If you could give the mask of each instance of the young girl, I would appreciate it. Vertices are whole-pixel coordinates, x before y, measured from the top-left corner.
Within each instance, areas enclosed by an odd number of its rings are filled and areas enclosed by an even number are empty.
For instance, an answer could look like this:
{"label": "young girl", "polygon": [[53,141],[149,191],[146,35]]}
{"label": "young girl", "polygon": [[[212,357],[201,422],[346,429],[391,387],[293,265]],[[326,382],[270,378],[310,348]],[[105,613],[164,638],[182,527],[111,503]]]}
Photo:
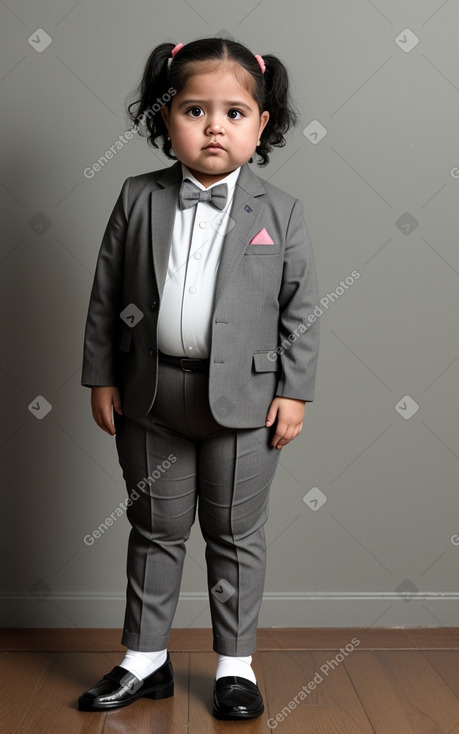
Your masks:
{"label": "young girl", "polygon": [[100,711],[128,705],[141,696],[156,700],[173,695],[173,672],[167,645],[179,594],[186,545],[197,509],[205,543],[214,650],[218,653],[214,686],[213,715],[222,719],[251,719],[263,713],[263,702],[251,665],[265,576],[265,525],[268,515],[268,496],[282,447],[298,435],[303,425],[305,403],[313,400],[319,340],[318,322],[313,313],[318,297],[315,263],[301,202],[255,174],[249,166],[255,151],[265,165],[273,146],[285,146],[284,135],[298,119],[290,103],[287,69],[277,57],[255,55],[239,42],[210,37],[185,44],[160,44],[149,56],[139,89],[140,99],[127,108],[134,123],[144,120],[152,146],[160,140],[164,154],[177,163],[165,169],[127,178],[108,222],[99,254],[86,327],[82,384],[92,388],[92,413],[97,424],[115,439],[128,493],[128,518],[131,525],[127,563],[127,597],[122,644],[128,648],[123,661],[79,698],[79,709]]}

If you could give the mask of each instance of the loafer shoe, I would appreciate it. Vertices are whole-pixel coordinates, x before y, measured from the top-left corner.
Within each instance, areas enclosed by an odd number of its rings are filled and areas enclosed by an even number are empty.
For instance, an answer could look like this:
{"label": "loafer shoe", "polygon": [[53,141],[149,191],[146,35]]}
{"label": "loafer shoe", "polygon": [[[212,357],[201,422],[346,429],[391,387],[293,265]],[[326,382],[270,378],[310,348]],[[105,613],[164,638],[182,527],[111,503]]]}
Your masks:
{"label": "loafer shoe", "polygon": [[117,666],[78,698],[78,709],[88,711],[100,711],[109,710],[129,705],[142,696],[157,700],[172,696],[174,692],[174,674],[168,651],[165,663],[144,680],[140,680],[133,674],[124,668]]}
{"label": "loafer shoe", "polygon": [[213,705],[213,715],[218,719],[228,720],[251,719],[260,716],[264,710],[263,700],[259,689],[257,685],[248,679],[238,676],[223,676],[214,682]]}

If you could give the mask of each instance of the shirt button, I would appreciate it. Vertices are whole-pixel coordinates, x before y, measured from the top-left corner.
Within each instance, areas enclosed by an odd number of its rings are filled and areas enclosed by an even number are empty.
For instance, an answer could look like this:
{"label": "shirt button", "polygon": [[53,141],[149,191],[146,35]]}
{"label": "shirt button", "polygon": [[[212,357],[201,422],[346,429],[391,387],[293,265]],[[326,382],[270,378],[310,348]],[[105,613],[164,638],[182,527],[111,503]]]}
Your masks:
{"label": "shirt button", "polygon": [[205,220],[201,220],[199,223],[199,227],[202,229],[204,229],[207,225],[207,221]]}
{"label": "shirt button", "polygon": [[189,292],[193,294],[196,292],[197,288],[193,286],[192,285],[189,289]]}
{"label": "shirt button", "polygon": [[194,254],[195,259],[200,259],[202,255],[200,255],[202,254],[198,252]]}

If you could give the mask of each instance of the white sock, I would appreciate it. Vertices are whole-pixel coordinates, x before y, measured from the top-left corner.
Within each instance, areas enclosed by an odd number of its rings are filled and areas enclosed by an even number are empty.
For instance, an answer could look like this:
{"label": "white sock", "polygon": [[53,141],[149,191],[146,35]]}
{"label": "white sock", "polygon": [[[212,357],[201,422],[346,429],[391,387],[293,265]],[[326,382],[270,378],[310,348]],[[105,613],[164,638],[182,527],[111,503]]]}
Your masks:
{"label": "white sock", "polygon": [[215,679],[217,680],[221,677],[226,676],[239,676],[248,679],[254,683],[256,683],[256,678],[251,666],[252,656],[242,657],[219,655]]}
{"label": "white sock", "polygon": [[167,649],[159,651],[147,652],[136,651],[128,649],[124,658],[120,665],[141,680],[152,674],[156,670],[166,661],[167,655]]}

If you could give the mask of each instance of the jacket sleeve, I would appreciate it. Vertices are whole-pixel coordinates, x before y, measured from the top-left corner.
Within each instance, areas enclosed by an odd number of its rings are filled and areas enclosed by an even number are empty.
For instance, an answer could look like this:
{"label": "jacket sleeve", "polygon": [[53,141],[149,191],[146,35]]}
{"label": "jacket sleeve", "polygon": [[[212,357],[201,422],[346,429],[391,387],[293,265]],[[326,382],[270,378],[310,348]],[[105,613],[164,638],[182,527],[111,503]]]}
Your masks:
{"label": "jacket sleeve", "polygon": [[297,198],[292,209],[287,231],[282,281],[278,297],[279,305],[279,345],[277,349],[282,368],[276,392],[276,396],[310,401],[314,400],[315,381],[318,358],[319,342],[319,321],[313,312],[318,303],[318,286],[315,259],[309,235],[303,214],[303,205]]}
{"label": "jacket sleeve", "polygon": [[122,322],[120,318],[122,307],[125,240],[128,217],[128,194],[130,177],[125,180],[106,227],[99,253],[90,299],[85,329],[83,363],[81,384],[87,387],[116,385],[116,360],[118,353],[118,341]]}

